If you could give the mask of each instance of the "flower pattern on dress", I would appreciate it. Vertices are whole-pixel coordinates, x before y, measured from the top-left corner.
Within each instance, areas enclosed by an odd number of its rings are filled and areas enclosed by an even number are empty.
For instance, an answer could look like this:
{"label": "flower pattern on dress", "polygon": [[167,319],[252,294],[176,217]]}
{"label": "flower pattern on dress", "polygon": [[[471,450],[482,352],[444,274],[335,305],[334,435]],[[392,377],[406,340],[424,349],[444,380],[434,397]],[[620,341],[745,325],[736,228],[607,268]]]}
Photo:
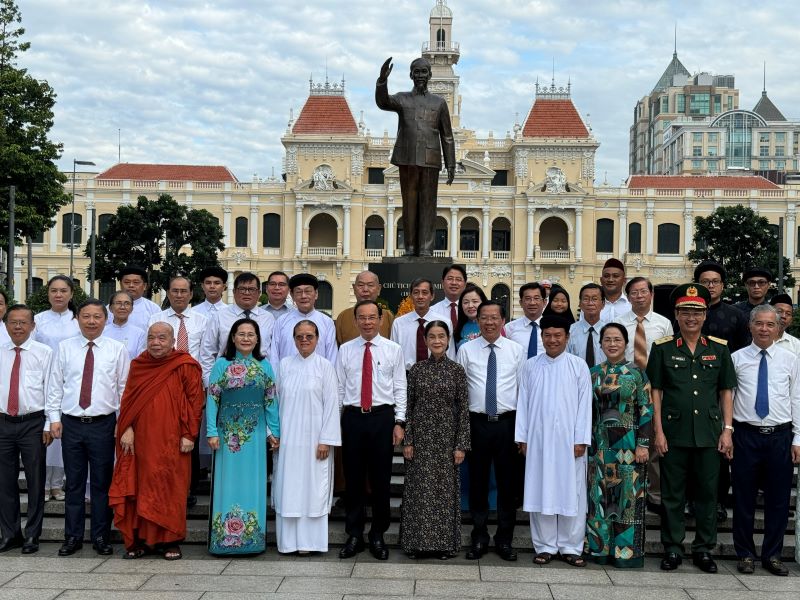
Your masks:
{"label": "flower pattern on dress", "polygon": [[222,423],[223,436],[226,445],[231,452],[239,452],[244,444],[249,441],[252,433],[255,429],[258,423],[258,418],[251,416],[244,416],[239,412],[235,412],[230,419],[224,419]]}
{"label": "flower pattern on dress", "polygon": [[257,514],[253,511],[244,512],[239,505],[235,504],[223,517],[221,512],[215,513],[212,522],[211,541],[212,547],[223,548],[237,548],[246,550],[250,546],[263,545],[265,536],[263,530],[258,522]]}
{"label": "flower pattern on dress", "polygon": [[265,407],[271,405],[276,396],[276,385],[274,380],[266,374],[261,366],[260,362],[251,357],[238,356],[227,366],[218,380],[209,385],[209,394],[219,406],[223,391],[241,389],[252,387],[263,387],[265,391],[264,397],[265,401]]}

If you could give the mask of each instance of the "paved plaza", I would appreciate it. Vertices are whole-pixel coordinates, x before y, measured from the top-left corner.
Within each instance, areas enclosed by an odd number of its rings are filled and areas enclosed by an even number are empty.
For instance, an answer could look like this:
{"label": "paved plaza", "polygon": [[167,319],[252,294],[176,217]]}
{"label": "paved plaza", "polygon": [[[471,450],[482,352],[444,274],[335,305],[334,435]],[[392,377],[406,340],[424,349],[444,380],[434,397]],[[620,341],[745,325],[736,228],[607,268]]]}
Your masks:
{"label": "paved plaza", "polygon": [[352,560],[338,560],[336,547],[327,554],[304,558],[278,555],[272,546],[264,556],[228,559],[210,557],[202,545],[184,545],[184,560],[169,562],[157,557],[123,561],[121,545],[115,545],[116,555],[108,558],[98,557],[88,545],[71,558],[57,558],[58,544],[47,543],[33,557],[23,557],[15,550],[0,556],[0,600],[88,600],[109,598],[171,600],[219,599],[254,600],[261,597],[282,600],[357,600],[396,598],[584,599],[632,599],[683,600],[796,599],[800,590],[800,567],[789,562],[790,577],[775,577],[758,568],[753,576],[738,575],[735,561],[719,561],[720,571],[717,575],[704,574],[687,562],[676,572],[666,574],[658,569],[659,558],[648,558],[644,569],[619,570],[591,565],[581,570],[558,562],[543,567],[533,565],[531,552],[520,552],[518,563],[506,563],[491,554],[476,563],[460,557],[446,562],[435,560],[411,560],[393,548],[388,562],[375,561],[367,552]]}

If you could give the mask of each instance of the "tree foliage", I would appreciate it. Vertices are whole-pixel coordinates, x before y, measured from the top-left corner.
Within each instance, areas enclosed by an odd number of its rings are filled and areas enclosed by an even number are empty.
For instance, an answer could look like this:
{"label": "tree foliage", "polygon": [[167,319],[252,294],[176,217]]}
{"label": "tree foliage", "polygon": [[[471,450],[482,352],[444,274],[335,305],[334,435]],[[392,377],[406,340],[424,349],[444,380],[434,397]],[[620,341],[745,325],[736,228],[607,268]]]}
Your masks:
{"label": "tree foliage", "polygon": [[[742,273],[751,266],[768,267],[777,281],[778,271],[778,241],[767,219],[756,214],[752,209],[738,205],[733,207],[719,207],[707,217],[696,217],[694,239],[696,250],[689,251],[688,258],[695,262],[710,259],[721,263],[727,271],[727,280],[723,298],[730,300],[746,297]],[[785,288],[792,288],[795,284],[789,260],[783,257],[783,284]]]}
{"label": "tree foliage", "polygon": [[[194,283],[199,283],[199,271],[206,267],[219,265],[218,252],[224,249],[222,230],[214,216],[206,210],[189,209],[179,204],[168,194],[160,194],[156,200],[150,200],[144,196],[139,196],[136,205],[122,205],[109,221],[108,228],[96,239],[96,275],[99,280],[113,280],[124,266],[134,264],[148,271],[151,292],[155,292],[165,287],[170,277],[177,275],[188,275]],[[83,254],[90,256],[90,240]],[[185,246],[191,247],[187,253]]]}
{"label": "tree foliage", "polygon": [[[63,185],[67,180],[54,163],[62,155],[62,144],[53,142],[47,137],[53,125],[53,107],[57,98],[53,88],[45,81],[40,81],[16,66],[18,56],[29,48],[29,43],[20,41],[25,31],[20,25],[21,15],[13,0],[0,0],[0,199],[0,222],[8,222],[8,208],[9,186],[16,186],[15,237],[18,244],[26,235],[35,238],[55,224],[54,219],[61,207],[69,202],[69,196],[64,192]],[[0,232],[0,243],[7,245],[7,229]]]}

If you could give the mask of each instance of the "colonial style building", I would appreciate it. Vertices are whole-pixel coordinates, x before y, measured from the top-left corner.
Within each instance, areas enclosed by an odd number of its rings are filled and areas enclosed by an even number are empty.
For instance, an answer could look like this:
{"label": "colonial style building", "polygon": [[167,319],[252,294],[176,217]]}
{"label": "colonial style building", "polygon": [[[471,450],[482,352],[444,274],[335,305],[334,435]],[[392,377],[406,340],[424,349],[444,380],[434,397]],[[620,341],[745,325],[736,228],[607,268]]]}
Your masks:
{"label": "colonial style building", "polygon": [[[523,283],[547,278],[575,293],[584,282],[598,280],[603,263],[612,255],[625,261],[629,276],[646,275],[657,284],[680,282],[692,275],[684,254],[693,247],[693,217],[706,215],[720,205],[750,205],[774,223],[786,217],[785,248],[794,261],[797,193],[756,176],[720,177],[633,176],[625,187],[595,186],[595,153],[600,145],[572,102],[570,87],[532,85],[531,107],[523,123],[516,123],[504,137],[479,136],[462,122],[457,65],[461,50],[452,37],[453,14],[444,0],[438,0],[429,18],[430,35],[421,52],[434,65],[430,90],[447,98],[453,122],[458,166],[453,186],[439,185],[436,254],[466,265],[469,278],[482,286],[488,295],[508,301],[513,311],[519,313],[515,296]],[[388,163],[394,139],[370,136],[362,120],[357,122],[347,101],[345,83],[310,83],[307,101],[281,138],[285,150],[284,177],[240,182],[224,167],[118,164],[99,174],[80,173],[76,181],[76,224],[80,226],[75,273],[86,273],[87,261],[80,252],[93,222],[100,232],[120,204],[135,202],[138,195],[152,197],[169,192],[179,203],[213,212],[223,228],[226,248],[219,259],[232,274],[249,270],[264,277],[273,270],[314,273],[322,280],[319,307],[335,314],[353,303],[353,277],[371,263],[402,253],[401,203],[398,169]],[[54,228],[33,244],[31,269],[37,285],[58,273],[68,272],[70,208],[65,208]],[[17,259],[16,288],[23,291],[28,268]],[[93,292],[103,297],[113,289],[115,282],[104,282]]]}

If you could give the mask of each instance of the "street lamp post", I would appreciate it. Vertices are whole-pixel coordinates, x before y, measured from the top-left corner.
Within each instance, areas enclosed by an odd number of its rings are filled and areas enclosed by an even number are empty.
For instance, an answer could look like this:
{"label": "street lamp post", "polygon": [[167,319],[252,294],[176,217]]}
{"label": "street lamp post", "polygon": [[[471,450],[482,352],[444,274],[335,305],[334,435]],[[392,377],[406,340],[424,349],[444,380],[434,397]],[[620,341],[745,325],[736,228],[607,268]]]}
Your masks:
{"label": "street lamp post", "polygon": [[95,166],[95,163],[90,161],[84,161],[73,159],[72,195],[72,210],[70,224],[70,253],[69,274],[70,280],[74,280],[74,271],[73,267],[74,263],[75,227],[75,189],[76,169],[76,165],[80,165]]}

